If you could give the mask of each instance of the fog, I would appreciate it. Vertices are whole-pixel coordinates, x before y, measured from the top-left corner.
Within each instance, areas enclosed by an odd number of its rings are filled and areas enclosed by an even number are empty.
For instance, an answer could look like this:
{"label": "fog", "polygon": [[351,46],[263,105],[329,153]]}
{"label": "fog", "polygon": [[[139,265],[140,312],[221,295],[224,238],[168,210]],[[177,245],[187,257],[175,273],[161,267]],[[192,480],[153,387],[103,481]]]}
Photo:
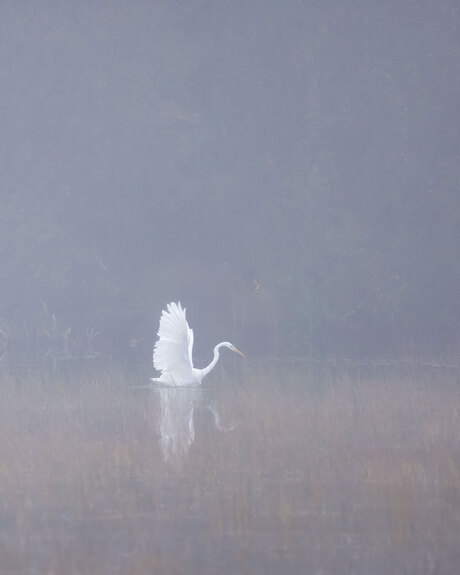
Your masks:
{"label": "fog", "polygon": [[[460,499],[459,417],[460,269],[460,11],[455,0],[197,1],[166,0],[0,1],[0,571],[7,573],[150,574],[332,574],[453,573],[459,563]],[[194,334],[194,367],[207,366],[217,342],[231,341],[246,357],[223,348],[221,359],[201,387],[167,387],[152,383],[152,352],[162,310],[180,300]]]}
{"label": "fog", "polygon": [[378,355],[456,351],[458,339],[460,265],[456,256],[460,238],[458,187],[459,18],[455,2],[315,3],[141,2],[102,1],[95,4],[46,1],[35,5],[4,1],[0,7],[1,133],[1,298],[2,344],[15,359],[37,347],[37,334],[50,330],[54,313],[60,335],[71,328],[75,355],[85,355],[80,342],[90,328],[98,332],[97,351],[142,363],[148,361],[161,310],[168,301],[181,300],[199,334],[195,344],[200,357],[219,339],[231,339],[255,356]]}

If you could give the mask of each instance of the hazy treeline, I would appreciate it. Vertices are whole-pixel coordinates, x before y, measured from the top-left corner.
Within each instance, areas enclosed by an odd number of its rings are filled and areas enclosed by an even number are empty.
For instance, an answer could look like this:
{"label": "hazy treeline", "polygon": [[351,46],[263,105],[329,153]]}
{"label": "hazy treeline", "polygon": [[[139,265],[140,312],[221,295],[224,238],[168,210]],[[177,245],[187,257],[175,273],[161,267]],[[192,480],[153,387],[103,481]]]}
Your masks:
{"label": "hazy treeline", "polygon": [[197,354],[205,355],[216,339],[230,339],[252,354],[277,355],[406,353],[423,350],[455,350],[458,343],[460,266],[460,197],[459,192],[460,12],[453,1],[322,2],[114,1],[86,3],[48,1],[36,5],[4,1],[0,8],[0,105],[3,113],[0,141],[0,350],[19,357],[24,351],[70,355],[120,354],[148,360],[161,309],[171,299],[180,299],[187,307],[196,333]]}

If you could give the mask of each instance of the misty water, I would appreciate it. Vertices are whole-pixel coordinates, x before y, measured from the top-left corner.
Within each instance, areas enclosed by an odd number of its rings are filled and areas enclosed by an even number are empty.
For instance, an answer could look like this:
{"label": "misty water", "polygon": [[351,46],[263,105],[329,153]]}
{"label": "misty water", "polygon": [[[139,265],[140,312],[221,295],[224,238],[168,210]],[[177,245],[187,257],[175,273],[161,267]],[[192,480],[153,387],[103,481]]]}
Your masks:
{"label": "misty water", "polygon": [[108,573],[189,573],[193,574],[238,573],[450,573],[458,563],[460,438],[458,369],[435,366],[332,366],[273,362],[239,369],[225,364],[201,388],[146,388],[147,378],[114,367],[66,374],[38,372],[2,375],[0,411],[0,505],[0,552],[4,573]]}
{"label": "misty water", "polygon": [[[458,0],[351,1],[100,0],[96,2],[0,0],[0,575],[284,574],[333,575],[452,574],[460,564],[460,329],[460,13]],[[187,318],[195,334],[194,367],[208,365],[216,342],[230,341],[247,356],[233,362],[226,351],[201,388],[175,389],[147,386],[153,374],[152,352],[162,309],[179,300],[187,309]]]}

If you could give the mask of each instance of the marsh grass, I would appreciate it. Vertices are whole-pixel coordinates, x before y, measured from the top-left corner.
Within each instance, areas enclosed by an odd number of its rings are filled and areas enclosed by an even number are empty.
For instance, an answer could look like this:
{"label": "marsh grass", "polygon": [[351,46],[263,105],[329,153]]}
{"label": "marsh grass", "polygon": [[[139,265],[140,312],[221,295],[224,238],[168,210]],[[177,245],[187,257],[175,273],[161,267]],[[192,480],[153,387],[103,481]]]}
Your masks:
{"label": "marsh grass", "polygon": [[[166,460],[159,444],[158,419],[161,415],[155,392],[136,388],[144,381],[111,367],[94,374],[60,376],[35,373],[2,376],[0,390],[0,552],[3,574],[147,574],[320,573],[327,574],[454,573],[460,561],[458,538],[460,531],[460,384],[456,370],[335,368],[261,364],[232,378],[223,368],[205,384],[194,411],[195,437],[189,449]],[[221,415],[222,427],[217,428],[208,407],[212,404]]]}

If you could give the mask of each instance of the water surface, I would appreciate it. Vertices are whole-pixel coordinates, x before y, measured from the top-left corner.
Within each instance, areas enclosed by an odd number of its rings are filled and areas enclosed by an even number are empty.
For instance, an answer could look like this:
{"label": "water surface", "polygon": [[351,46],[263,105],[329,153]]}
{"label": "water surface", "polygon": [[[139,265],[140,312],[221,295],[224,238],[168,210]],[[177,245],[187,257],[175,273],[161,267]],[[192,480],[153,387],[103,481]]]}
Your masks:
{"label": "water surface", "polygon": [[147,381],[112,368],[84,374],[51,375],[39,373],[3,375],[0,391],[0,554],[4,573],[152,574],[317,573],[346,574],[453,573],[460,561],[458,538],[460,530],[460,391],[458,370],[429,367],[315,367],[299,365],[267,365],[234,375],[221,371],[208,379],[203,387],[191,389],[139,388]]}

